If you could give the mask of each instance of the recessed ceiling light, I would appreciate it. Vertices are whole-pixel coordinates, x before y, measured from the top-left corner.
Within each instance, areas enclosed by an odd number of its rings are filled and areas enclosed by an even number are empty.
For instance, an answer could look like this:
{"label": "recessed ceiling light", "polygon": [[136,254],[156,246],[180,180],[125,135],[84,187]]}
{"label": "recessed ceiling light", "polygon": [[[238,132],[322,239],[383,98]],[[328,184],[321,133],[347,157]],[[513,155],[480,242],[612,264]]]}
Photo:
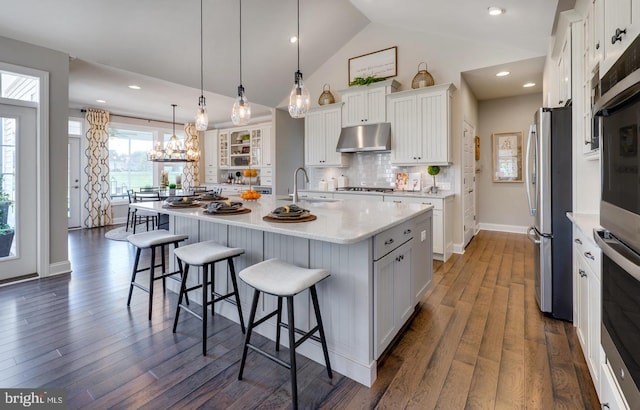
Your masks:
{"label": "recessed ceiling light", "polygon": [[297,35],[296,37],[295,35],[291,37],[290,40],[290,41],[292,44],[297,42]]}
{"label": "recessed ceiling light", "polygon": [[492,16],[497,16],[502,14],[505,13],[505,10],[501,8],[494,6],[492,6],[488,8],[488,13]]}
{"label": "recessed ceiling light", "polygon": [[140,86],[136,85],[129,85],[128,88],[135,90],[140,90],[141,88]]}
{"label": "recessed ceiling light", "polygon": [[511,73],[508,71],[501,71],[496,74],[497,77],[501,77],[509,75]]}
{"label": "recessed ceiling light", "polygon": [[536,84],[532,82],[527,82],[529,83],[526,83],[522,86],[525,88],[529,88],[535,86]]}
{"label": "recessed ceiling light", "polygon": [[103,104],[106,103],[106,100],[101,99],[97,99],[96,102],[99,103]]}

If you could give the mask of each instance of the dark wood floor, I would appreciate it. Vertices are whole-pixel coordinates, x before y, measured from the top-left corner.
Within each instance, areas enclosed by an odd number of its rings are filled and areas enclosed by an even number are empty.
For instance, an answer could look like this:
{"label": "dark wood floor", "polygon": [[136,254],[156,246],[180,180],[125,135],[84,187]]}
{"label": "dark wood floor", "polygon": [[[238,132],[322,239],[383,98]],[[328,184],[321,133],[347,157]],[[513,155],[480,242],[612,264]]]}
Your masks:
{"label": "dark wood floor", "polygon": [[[130,310],[125,307],[133,252],[128,243],[105,240],[103,229],[73,231],[68,234],[73,274],[0,287],[2,330],[0,337],[0,387],[65,387],[70,408],[208,408],[287,408],[290,404],[289,372],[255,353],[249,355],[244,382],[236,381],[241,353],[242,334],[238,325],[217,315],[211,320],[208,357],[201,356],[200,323],[194,318],[184,319],[176,335],[171,331],[176,295],[158,292],[151,323],[146,319],[146,294],[136,293]],[[371,408],[460,409],[464,408],[595,409],[600,407],[572,325],[545,317],[538,311],[533,293],[532,248],[524,235],[482,231],[469,245],[464,255],[455,255],[445,264],[436,262],[434,286],[423,299],[418,315],[378,369],[378,381],[369,389],[335,373],[332,381],[327,379],[324,367],[301,357],[298,363],[300,408]]]}

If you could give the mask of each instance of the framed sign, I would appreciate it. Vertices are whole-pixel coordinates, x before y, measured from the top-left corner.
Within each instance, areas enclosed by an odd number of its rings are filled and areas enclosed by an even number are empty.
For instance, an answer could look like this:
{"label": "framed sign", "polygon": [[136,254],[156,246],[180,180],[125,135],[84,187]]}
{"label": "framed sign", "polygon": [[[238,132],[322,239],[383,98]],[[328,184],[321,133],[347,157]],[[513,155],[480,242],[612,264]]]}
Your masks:
{"label": "framed sign", "polygon": [[365,78],[372,76],[379,78],[387,78],[397,76],[397,46],[374,52],[351,58],[348,61],[349,84],[357,77]]}
{"label": "framed sign", "polygon": [[515,132],[492,133],[493,159],[493,182],[523,182],[523,168],[522,164],[523,160],[522,148],[523,140],[523,131]]}

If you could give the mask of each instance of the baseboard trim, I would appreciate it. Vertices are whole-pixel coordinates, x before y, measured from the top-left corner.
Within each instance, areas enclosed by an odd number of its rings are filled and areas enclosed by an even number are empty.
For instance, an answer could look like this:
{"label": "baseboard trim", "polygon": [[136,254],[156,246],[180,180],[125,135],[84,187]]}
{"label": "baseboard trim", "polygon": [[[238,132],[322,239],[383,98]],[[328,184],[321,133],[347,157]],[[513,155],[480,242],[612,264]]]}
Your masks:
{"label": "baseboard trim", "polygon": [[[46,276],[53,276],[68,273],[72,272],[71,271],[71,265],[69,260],[61,262],[50,264],[48,273]],[[42,277],[45,277],[45,275],[42,275]]]}
{"label": "baseboard trim", "polygon": [[509,225],[504,224],[500,224],[480,223],[478,226],[478,231],[484,230],[491,231],[499,231],[504,232],[526,234],[529,227],[525,226]]}

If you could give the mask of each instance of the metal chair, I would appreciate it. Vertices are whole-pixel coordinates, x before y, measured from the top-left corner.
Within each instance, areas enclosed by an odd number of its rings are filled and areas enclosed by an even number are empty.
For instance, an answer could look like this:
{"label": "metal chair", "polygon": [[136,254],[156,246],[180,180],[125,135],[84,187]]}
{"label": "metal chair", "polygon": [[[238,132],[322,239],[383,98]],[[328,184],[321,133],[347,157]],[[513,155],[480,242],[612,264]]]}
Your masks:
{"label": "metal chair", "polygon": [[[145,222],[147,231],[149,231],[149,222],[151,221],[153,230],[154,229],[159,226],[159,213],[153,211],[143,210],[135,208],[133,215],[133,233],[136,234],[136,226]],[[161,200],[159,192],[141,192],[137,193],[134,193],[134,202],[155,202]]]}

